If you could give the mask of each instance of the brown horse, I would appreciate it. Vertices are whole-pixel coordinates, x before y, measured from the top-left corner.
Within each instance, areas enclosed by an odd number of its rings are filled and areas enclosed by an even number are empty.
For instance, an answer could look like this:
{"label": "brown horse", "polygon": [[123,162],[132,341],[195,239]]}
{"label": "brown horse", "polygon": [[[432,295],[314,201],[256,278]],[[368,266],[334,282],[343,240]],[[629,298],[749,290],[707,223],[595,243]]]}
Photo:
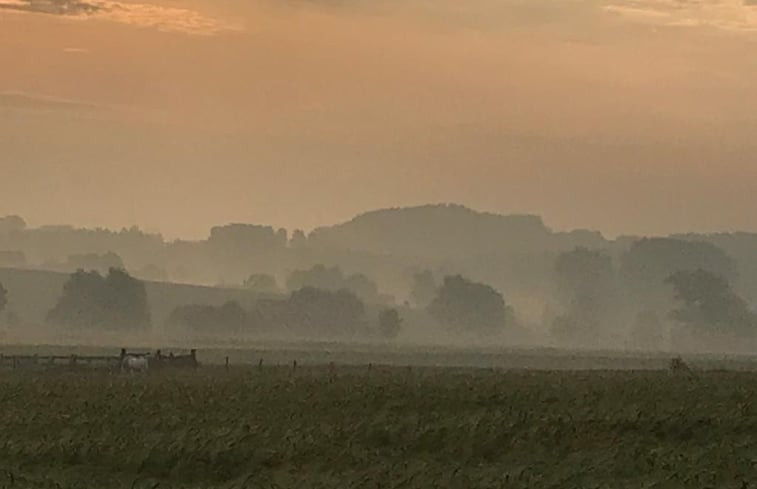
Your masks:
{"label": "brown horse", "polygon": [[690,372],[691,370],[684,360],[680,356],[671,359],[669,365],[669,369],[673,372]]}

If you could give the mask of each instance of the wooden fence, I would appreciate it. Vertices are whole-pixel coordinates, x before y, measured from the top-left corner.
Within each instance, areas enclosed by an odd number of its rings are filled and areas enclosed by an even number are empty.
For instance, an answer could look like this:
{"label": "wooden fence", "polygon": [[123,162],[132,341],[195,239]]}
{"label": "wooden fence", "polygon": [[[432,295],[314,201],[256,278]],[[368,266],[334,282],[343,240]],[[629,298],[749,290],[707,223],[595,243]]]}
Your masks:
{"label": "wooden fence", "polygon": [[18,368],[41,367],[60,367],[64,366],[75,367],[108,367],[112,368],[119,367],[122,359],[118,356],[88,356],[70,355],[66,356],[56,355],[8,355],[0,354],[0,368]]}
{"label": "wooden fence", "polygon": [[130,356],[144,357],[148,359],[148,363],[151,369],[157,369],[166,367],[187,368],[196,368],[199,364],[196,358],[196,350],[192,349],[189,354],[177,355],[170,353],[166,355],[159,350],[155,353],[143,352],[128,352],[123,348],[119,355],[111,356],[67,355],[10,355],[0,354],[0,368],[10,368],[14,369],[27,368],[79,367],[86,368],[108,368],[113,369],[120,368],[125,357]]}

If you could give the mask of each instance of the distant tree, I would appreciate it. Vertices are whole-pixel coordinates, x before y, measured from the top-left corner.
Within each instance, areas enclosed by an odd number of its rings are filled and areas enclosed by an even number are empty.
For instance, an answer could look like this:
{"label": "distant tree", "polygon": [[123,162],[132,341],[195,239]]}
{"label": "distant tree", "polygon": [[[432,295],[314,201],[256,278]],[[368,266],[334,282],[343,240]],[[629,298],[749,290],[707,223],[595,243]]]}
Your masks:
{"label": "distant tree", "polygon": [[10,216],[0,217],[0,234],[6,234],[17,233],[21,232],[26,229],[26,222],[20,217],[16,215],[12,215]]}
{"label": "distant tree", "polygon": [[91,253],[69,255],[65,266],[69,269],[78,270],[94,270],[102,273],[106,273],[111,269],[124,269],[124,264],[120,256],[112,252],[108,252],[103,254]]}
{"label": "distant tree", "polygon": [[139,329],[148,328],[151,322],[146,290],[143,282],[130,276],[127,272],[121,269],[111,268],[105,280],[105,309],[108,320],[115,329]]}
{"label": "distant tree", "polygon": [[727,279],[721,275],[706,270],[699,269],[692,271],[677,271],[664,281],[673,286],[679,306],[670,313],[671,318],[685,325],[693,334],[723,334],[735,336],[751,336],[757,332],[757,318],[749,309],[747,303],[733,291]]}
{"label": "distant tree", "polygon": [[247,312],[235,301],[228,301],[221,306],[199,305],[185,305],[174,308],[166,322],[168,327],[186,329],[196,332],[215,333],[238,334],[253,329],[251,318]]}
{"label": "distant tree", "polygon": [[437,284],[432,272],[428,270],[413,274],[413,283],[410,296],[411,299],[416,306],[424,308],[428,306],[434,298],[437,292]]}
{"label": "distant tree", "polygon": [[467,331],[485,333],[495,333],[503,330],[506,325],[509,312],[502,295],[490,286],[470,281],[459,275],[445,277],[443,285],[439,288],[436,296],[428,307],[429,313],[443,325],[452,330],[463,332]]}
{"label": "distant tree", "polygon": [[379,327],[379,332],[383,338],[393,339],[398,335],[401,329],[402,319],[396,309],[391,308],[389,309],[385,309],[380,312],[378,317]]}
{"label": "distant tree", "polygon": [[613,285],[613,271],[611,258],[602,252],[577,246],[574,250],[562,253],[558,256],[555,262],[555,273],[558,290],[563,302],[572,303],[585,296],[600,296],[608,293]]}
{"label": "distant tree", "polygon": [[8,300],[7,298],[8,292],[3,286],[1,282],[0,284],[0,312],[4,311],[6,306],[7,306]]}
{"label": "distant tree", "polygon": [[142,282],[130,276],[126,271],[111,268],[106,278],[96,271],[87,272],[80,270],[72,274],[64,286],[62,295],[53,309],[48,312],[47,318],[49,322],[60,325],[115,330],[143,329],[150,327],[150,316],[145,287]]}
{"label": "distant tree", "polygon": [[337,267],[327,267],[321,264],[318,264],[307,270],[297,270],[291,273],[286,281],[287,290],[296,291],[306,287],[316,288],[322,290],[335,291],[344,288],[345,278],[341,270]]}
{"label": "distant tree", "polygon": [[737,266],[734,260],[720,248],[707,242],[667,238],[644,238],[634,242],[621,259],[621,275],[630,300],[646,308],[662,312],[668,309],[671,298],[665,280],[675,272],[702,269],[721,276],[730,281],[737,277]]}
{"label": "distant tree", "polygon": [[275,277],[267,274],[251,274],[243,283],[243,287],[252,291],[259,293],[273,294],[279,291]]}
{"label": "distant tree", "polygon": [[47,318],[49,322],[68,326],[95,327],[106,327],[107,314],[104,309],[106,303],[104,278],[96,271],[87,272],[80,270],[70,276],[63,288],[63,293],[54,308],[48,312]]}
{"label": "distant tree", "polygon": [[286,231],[282,229],[276,231],[273,227],[249,224],[234,223],[222,226],[216,226],[212,228],[207,243],[212,249],[227,254],[235,258],[247,254],[252,250],[269,250],[285,247],[287,240]]}
{"label": "distant tree", "polygon": [[278,247],[282,247],[286,246],[289,240],[288,234],[287,230],[283,228],[279,228],[276,232],[277,245]]}
{"label": "distant tree", "polygon": [[300,334],[310,337],[320,338],[353,336],[365,327],[365,306],[352,292],[343,289],[336,292],[309,287],[305,287],[292,293],[288,301],[290,328]]}
{"label": "distant tree", "polygon": [[302,230],[298,229],[293,232],[289,245],[292,248],[301,248],[307,245],[307,238],[305,234]]}
{"label": "distant tree", "polygon": [[343,288],[349,290],[359,297],[362,300],[368,302],[376,302],[379,294],[378,285],[363,274],[358,273],[351,275],[344,280]]}
{"label": "distant tree", "polygon": [[368,302],[376,302],[378,295],[378,286],[366,276],[358,273],[346,277],[338,266],[329,267],[319,264],[307,270],[297,270],[291,273],[286,282],[288,290],[295,291],[305,287],[310,287],[334,292],[340,290],[345,289],[350,291],[356,295],[362,300]]}

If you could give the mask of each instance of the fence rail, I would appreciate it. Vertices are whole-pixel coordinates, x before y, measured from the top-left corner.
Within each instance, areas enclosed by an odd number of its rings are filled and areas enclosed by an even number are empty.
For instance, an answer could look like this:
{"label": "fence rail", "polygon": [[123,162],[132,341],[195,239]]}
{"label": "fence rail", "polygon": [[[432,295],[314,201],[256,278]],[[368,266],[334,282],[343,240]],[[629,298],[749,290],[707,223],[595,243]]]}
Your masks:
{"label": "fence rail", "polygon": [[74,354],[68,355],[12,355],[0,354],[0,368],[10,368],[14,369],[40,367],[69,367],[116,368],[121,366],[124,358],[128,356],[146,357],[152,368],[177,367],[182,368],[199,366],[196,359],[196,350],[192,349],[189,354],[179,355],[163,355],[159,349],[155,354],[147,352],[128,352],[122,348],[120,355],[107,356],[101,355],[78,355]]}
{"label": "fence rail", "polygon": [[88,356],[70,355],[66,356],[58,355],[8,355],[0,354],[0,367],[9,367],[14,368],[36,366],[105,366],[118,366],[121,362],[120,356]]}

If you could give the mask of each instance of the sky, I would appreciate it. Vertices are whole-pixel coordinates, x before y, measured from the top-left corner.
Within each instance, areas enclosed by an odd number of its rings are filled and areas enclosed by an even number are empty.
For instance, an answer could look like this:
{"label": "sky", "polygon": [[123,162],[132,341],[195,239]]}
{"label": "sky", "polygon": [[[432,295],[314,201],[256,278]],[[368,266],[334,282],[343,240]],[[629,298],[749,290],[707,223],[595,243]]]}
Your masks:
{"label": "sky", "polygon": [[540,214],[553,229],[591,228],[609,235],[757,229],[757,0],[199,0],[144,2],[101,0],[0,0],[0,214],[20,214],[32,225],[65,223],[116,228],[134,225],[172,237],[203,238],[211,226],[235,221],[306,229],[342,221],[369,209],[451,201],[489,212]]}

